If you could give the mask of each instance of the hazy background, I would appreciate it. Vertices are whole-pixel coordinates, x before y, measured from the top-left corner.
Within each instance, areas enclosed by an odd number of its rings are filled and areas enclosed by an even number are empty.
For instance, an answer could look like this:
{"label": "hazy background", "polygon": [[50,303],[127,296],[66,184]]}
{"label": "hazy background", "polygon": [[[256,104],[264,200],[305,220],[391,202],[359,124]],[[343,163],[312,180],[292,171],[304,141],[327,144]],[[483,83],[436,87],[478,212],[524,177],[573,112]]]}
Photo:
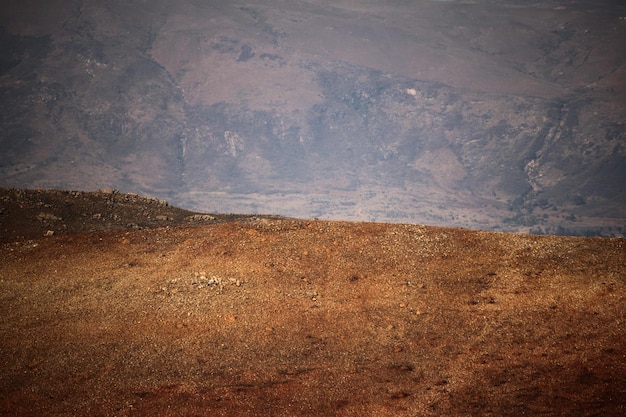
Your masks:
{"label": "hazy background", "polygon": [[288,0],[244,2],[191,0],[51,0],[4,0],[0,6],[0,186],[90,190],[110,188],[162,198],[177,206],[206,212],[267,213],[298,217],[418,223],[541,233],[623,235],[626,231],[626,11],[621,1],[574,1]]}

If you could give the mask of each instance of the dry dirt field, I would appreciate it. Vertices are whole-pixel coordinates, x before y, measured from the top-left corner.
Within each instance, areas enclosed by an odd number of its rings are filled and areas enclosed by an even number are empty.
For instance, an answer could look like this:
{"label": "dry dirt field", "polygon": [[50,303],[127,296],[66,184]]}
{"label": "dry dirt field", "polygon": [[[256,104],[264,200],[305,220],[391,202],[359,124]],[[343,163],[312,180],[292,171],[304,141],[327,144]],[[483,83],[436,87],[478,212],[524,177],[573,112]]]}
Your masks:
{"label": "dry dirt field", "polygon": [[112,193],[96,194],[0,190],[0,416],[491,416],[621,416],[626,414],[626,240],[518,235],[396,224],[352,223],[253,217],[203,218],[191,223],[189,215],[159,202]]}

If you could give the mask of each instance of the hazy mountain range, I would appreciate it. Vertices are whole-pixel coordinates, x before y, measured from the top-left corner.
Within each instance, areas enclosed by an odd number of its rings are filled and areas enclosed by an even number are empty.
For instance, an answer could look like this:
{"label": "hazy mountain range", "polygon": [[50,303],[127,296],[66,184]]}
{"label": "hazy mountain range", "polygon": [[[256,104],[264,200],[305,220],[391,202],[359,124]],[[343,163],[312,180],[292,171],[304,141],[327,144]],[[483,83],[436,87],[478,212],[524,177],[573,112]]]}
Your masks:
{"label": "hazy mountain range", "polygon": [[626,228],[626,8],[617,1],[438,1],[322,0],[233,2],[189,0],[180,1],[10,0],[0,5],[0,186],[86,190],[112,188],[159,197],[184,208],[207,212],[268,213],[291,216],[420,223],[521,231],[621,235]]}

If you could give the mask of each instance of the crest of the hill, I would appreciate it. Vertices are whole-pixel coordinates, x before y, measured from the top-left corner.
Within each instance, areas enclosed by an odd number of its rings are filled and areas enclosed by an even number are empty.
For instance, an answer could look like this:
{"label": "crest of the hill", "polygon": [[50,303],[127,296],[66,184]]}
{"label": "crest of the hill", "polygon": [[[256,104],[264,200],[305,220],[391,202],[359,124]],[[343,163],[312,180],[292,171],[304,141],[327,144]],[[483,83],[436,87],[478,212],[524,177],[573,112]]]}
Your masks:
{"label": "crest of the hill", "polygon": [[124,230],[137,230],[149,228],[188,226],[236,220],[263,218],[279,218],[274,216],[262,216],[223,214],[209,214],[190,211],[174,207],[164,200],[151,198],[131,193],[121,193],[115,190],[109,189],[90,192],[57,190],[0,188],[0,241],[8,241],[18,238],[30,238],[63,234],[115,231]]}

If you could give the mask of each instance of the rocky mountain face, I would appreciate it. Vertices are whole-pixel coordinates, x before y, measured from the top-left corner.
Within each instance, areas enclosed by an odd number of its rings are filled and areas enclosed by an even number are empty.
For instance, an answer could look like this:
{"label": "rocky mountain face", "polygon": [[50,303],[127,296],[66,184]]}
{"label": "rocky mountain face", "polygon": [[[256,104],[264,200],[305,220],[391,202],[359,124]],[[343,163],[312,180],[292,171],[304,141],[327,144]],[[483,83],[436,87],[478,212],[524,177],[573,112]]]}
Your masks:
{"label": "rocky mountain face", "polygon": [[287,216],[422,223],[489,229],[551,233],[621,235],[626,222],[626,50],[626,9],[617,2],[563,2],[367,1],[259,1],[248,4],[211,1],[25,1],[6,1],[0,8],[0,127],[0,186],[84,189],[113,188],[152,195],[190,209],[206,212],[273,213]]}

